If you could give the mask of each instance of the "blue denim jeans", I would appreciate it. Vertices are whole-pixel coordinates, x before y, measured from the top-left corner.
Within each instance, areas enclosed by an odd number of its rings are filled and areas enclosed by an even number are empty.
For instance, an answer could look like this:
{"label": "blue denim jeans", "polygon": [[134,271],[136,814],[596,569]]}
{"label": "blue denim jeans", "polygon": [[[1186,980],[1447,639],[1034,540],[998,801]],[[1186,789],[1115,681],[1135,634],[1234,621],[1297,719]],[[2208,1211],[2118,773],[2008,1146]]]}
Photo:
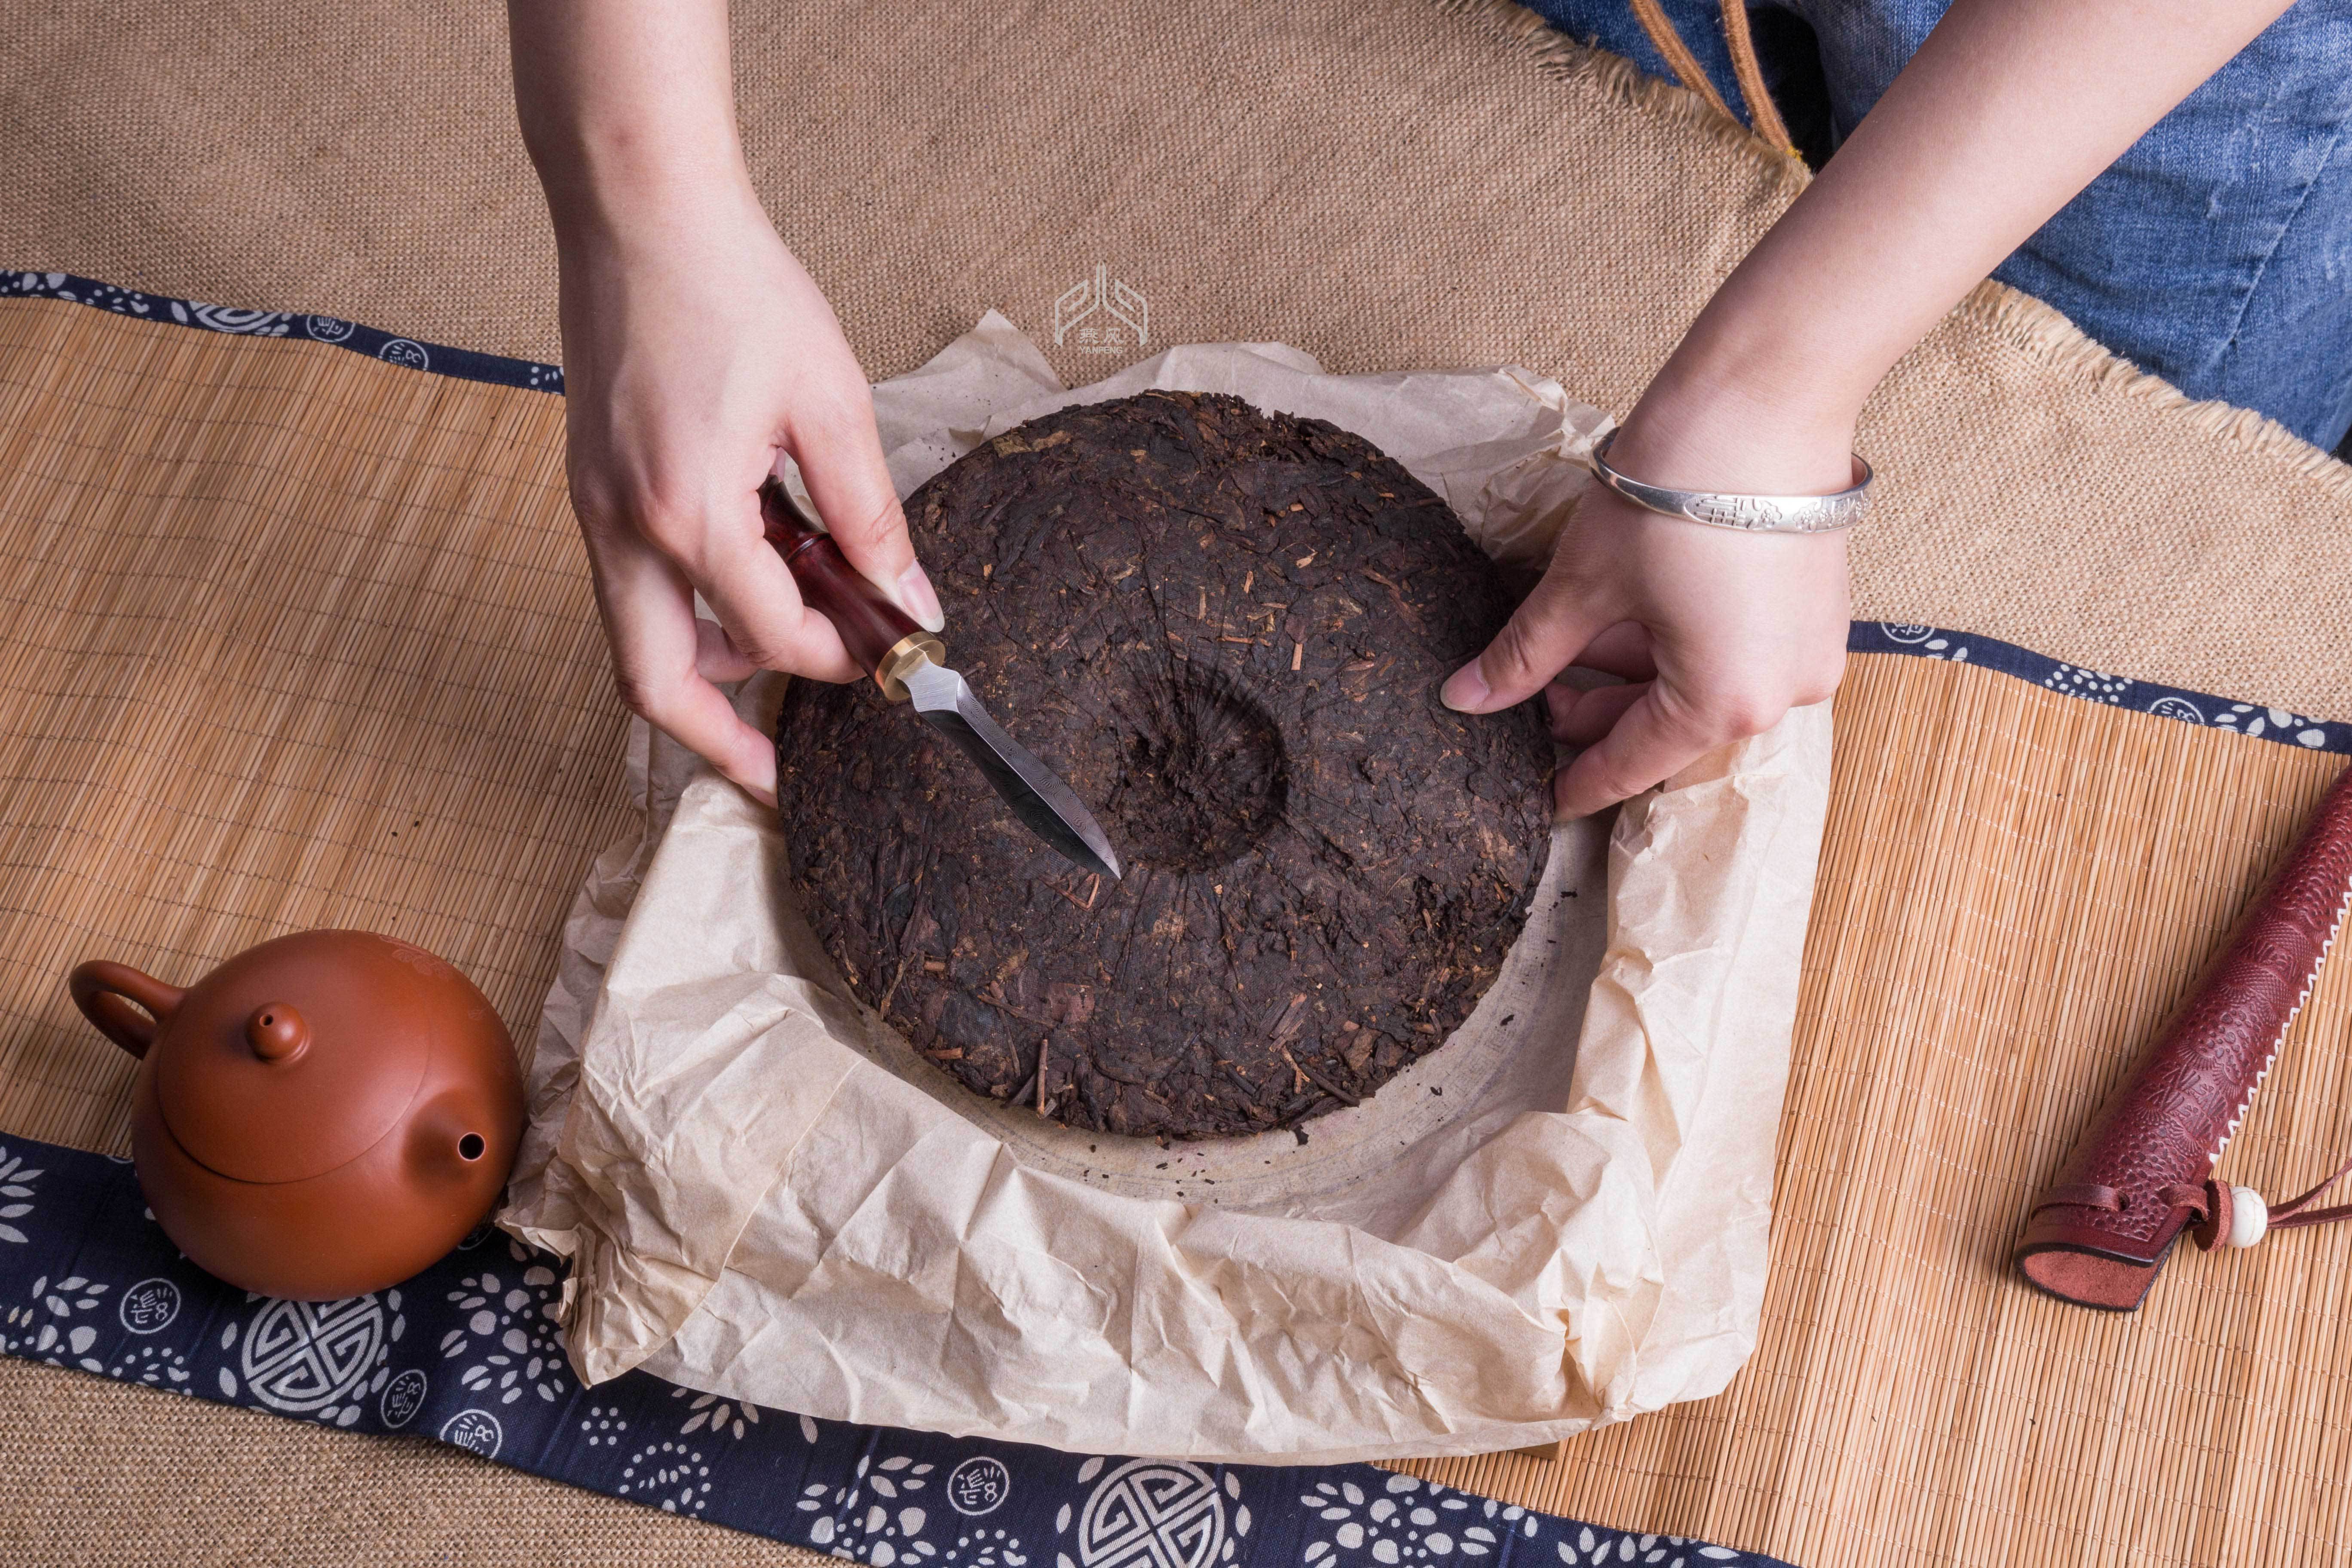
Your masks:
{"label": "blue denim jeans", "polygon": [[[2198,398],[2217,398],[2263,412],[2321,447],[2336,448],[2352,425],[2352,0],[2301,0],[2149,132],[2001,264],[1993,276],[2053,306],[2104,346]],[[1853,129],[1942,15],[1949,0],[1769,0],[1748,8],[1765,79],[1798,143],[1817,162]],[[1556,27],[1670,80],[1673,76],[1623,0],[1528,0]],[[1744,116],[1716,0],[1663,0],[1664,8],[1721,96]]]}

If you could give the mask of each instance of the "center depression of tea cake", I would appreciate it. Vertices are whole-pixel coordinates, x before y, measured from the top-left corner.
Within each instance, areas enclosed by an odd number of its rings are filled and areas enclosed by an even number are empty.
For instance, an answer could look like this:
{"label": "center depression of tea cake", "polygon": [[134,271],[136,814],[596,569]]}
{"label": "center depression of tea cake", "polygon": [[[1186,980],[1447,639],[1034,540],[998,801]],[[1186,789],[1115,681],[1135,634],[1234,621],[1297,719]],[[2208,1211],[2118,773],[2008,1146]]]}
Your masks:
{"label": "center depression of tea cake", "polygon": [[914,542],[946,609],[948,656],[992,714],[1094,809],[1122,861],[1123,882],[1077,870],[1021,826],[955,746],[871,687],[793,681],[778,720],[779,805],[796,894],[853,989],[928,1058],[973,1091],[1085,1130],[1183,1140],[1268,1131],[1362,1100],[1465,1021],[1521,929],[1548,851],[1551,746],[1534,705],[1477,718],[1445,710],[1437,690],[1508,618],[1508,594],[1444,502],[1367,441],[1321,421],[1263,413],[1233,396],[1152,392],[1054,413],[985,443],[925,484],[907,505]]}

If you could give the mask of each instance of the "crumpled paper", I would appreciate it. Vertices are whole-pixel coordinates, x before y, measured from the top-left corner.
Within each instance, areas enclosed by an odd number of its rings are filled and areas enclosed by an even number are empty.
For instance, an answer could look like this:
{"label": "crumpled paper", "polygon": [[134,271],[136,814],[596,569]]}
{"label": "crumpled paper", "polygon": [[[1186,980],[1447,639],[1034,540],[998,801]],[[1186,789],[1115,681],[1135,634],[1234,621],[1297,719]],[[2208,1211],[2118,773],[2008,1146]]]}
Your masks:
{"label": "crumpled paper", "polygon": [[[1286,1132],[1189,1146],[1075,1133],[963,1091],[856,1002],[792,902],[782,834],[770,814],[662,738],[633,727],[631,769],[646,810],[645,836],[602,857],[573,907],[532,1070],[532,1121],[501,1223],[572,1259],[565,1342],[584,1382],[642,1367],[674,1383],[815,1416],[1132,1456],[1323,1462],[1481,1452],[1538,1443],[1721,1389],[1752,1349],[1764,1285],[1772,1155],[1830,771],[1826,704],[1706,758],[1607,820],[1559,826],[1529,921],[1494,987],[1454,1038],[1365,1102]],[[1370,438],[1447,499],[1475,539],[1500,559],[1536,564],[1586,482],[1590,446],[1607,420],[1522,369],[1335,377],[1283,344],[1181,346],[1071,392],[1013,324],[993,311],[926,366],[874,390],[892,475],[902,495],[982,440],[1055,407],[1158,387],[1235,393],[1262,406],[1327,418]],[[749,717],[771,719],[782,682],[755,679],[736,698]]]}

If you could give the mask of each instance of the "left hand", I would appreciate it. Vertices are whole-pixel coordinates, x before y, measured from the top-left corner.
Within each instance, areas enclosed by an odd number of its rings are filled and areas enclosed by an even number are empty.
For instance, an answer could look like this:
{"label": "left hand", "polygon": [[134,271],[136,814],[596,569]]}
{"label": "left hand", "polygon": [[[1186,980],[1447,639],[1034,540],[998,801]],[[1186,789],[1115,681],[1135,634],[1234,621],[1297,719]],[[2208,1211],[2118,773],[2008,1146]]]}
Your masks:
{"label": "left hand", "polygon": [[[1544,691],[1555,737],[1585,749],[1554,779],[1555,806],[1563,818],[1589,815],[1654,786],[1709,751],[1770,729],[1790,708],[1827,700],[1842,678],[1849,614],[1845,534],[1748,534],[1652,513],[1597,485],[1581,498],[1563,529],[1544,577],[1486,649],[1446,681],[1443,700],[1460,711],[1491,713]],[[1571,663],[1621,676],[1629,683],[1584,691],[1552,682]],[[1612,463],[1639,479],[1641,454],[1622,439],[1612,447]],[[1716,480],[1705,488],[1793,493],[1778,483],[1729,484]]]}

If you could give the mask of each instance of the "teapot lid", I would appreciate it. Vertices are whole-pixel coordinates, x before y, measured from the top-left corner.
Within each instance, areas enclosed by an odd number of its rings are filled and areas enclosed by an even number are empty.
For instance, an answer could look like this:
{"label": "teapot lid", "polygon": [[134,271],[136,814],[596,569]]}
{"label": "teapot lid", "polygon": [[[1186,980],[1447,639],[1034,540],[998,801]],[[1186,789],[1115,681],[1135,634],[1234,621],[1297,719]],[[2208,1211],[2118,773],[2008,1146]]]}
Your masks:
{"label": "teapot lid", "polygon": [[470,1012],[488,1013],[487,1000],[458,971],[422,949],[367,931],[316,931],[281,937],[229,959],[193,987],[160,1031],[151,1053],[159,1110],[173,1138],[191,1157],[223,1176],[253,1183],[299,1182],[343,1165],[395,1130],[409,1114],[441,1034],[464,1026]]}

